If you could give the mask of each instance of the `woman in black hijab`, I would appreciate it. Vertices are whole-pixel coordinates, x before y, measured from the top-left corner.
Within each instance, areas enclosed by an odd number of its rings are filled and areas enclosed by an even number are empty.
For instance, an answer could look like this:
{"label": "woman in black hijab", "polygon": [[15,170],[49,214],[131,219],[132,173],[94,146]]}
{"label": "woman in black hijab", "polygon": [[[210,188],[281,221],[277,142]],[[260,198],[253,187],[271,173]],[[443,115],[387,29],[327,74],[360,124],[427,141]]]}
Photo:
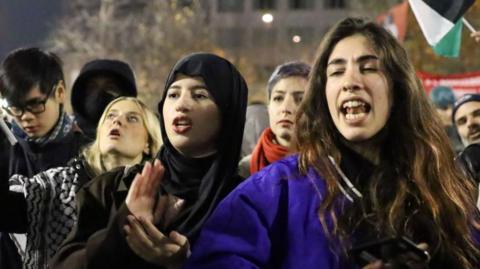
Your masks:
{"label": "woman in black hijab", "polygon": [[235,172],[240,155],[248,91],[244,79],[230,62],[213,54],[197,53],[186,56],[177,63],[170,72],[159,108],[161,116],[161,127],[164,143],[153,166],[149,163],[127,169],[118,169],[100,176],[88,184],[77,196],[78,223],[52,261],[52,268],[150,268],[161,267],[172,268],[181,264],[188,250],[188,241],[194,241],[201,227],[220,200],[242,180]]}

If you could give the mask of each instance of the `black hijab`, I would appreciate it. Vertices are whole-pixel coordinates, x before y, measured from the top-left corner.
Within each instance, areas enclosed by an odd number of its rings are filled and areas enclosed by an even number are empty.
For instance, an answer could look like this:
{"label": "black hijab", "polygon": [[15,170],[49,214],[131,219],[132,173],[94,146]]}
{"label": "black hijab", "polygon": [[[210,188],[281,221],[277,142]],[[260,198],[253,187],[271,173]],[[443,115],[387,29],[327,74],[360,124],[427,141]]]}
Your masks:
{"label": "black hijab", "polygon": [[[164,142],[158,156],[167,171],[162,182],[163,191],[181,198],[185,200],[184,208],[180,214],[166,230],[176,230],[185,235],[191,240],[196,235],[207,218],[222,198],[230,192],[241,181],[237,174],[237,168],[240,155],[245,119],[248,89],[243,77],[230,62],[216,55],[205,53],[196,53],[187,56],[178,61],[168,76],[162,98],[158,106],[160,116],[161,130]],[[163,107],[168,88],[175,80],[177,74],[202,77],[221,114],[221,119],[220,133],[218,137],[216,154],[203,158],[190,158],[179,153],[170,142],[166,133],[163,115]]]}

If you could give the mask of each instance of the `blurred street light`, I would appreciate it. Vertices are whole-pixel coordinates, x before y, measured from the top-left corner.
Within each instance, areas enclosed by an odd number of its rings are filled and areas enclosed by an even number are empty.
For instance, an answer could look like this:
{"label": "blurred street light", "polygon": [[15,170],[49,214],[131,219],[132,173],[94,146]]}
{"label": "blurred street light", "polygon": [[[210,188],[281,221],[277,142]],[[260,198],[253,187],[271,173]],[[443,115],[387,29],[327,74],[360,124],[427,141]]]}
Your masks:
{"label": "blurred street light", "polygon": [[267,24],[269,24],[273,22],[274,18],[272,14],[270,13],[266,13],[262,15],[262,21]]}
{"label": "blurred street light", "polygon": [[296,43],[300,43],[301,41],[301,36],[297,35],[294,35],[292,38],[292,42]]}

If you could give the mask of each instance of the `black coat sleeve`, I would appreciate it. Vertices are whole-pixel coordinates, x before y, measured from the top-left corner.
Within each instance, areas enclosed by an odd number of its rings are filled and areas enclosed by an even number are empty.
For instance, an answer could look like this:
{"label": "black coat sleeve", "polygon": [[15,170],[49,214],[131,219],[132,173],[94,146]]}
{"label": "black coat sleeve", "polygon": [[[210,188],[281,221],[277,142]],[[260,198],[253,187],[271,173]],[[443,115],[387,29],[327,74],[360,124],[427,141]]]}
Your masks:
{"label": "black coat sleeve", "polygon": [[138,257],[133,252],[129,247],[123,231],[123,227],[127,222],[127,217],[130,213],[124,201],[116,211],[113,202],[113,192],[111,188],[105,186],[105,181],[98,184],[101,179],[96,177],[94,184],[89,184],[77,194],[78,223],[74,228],[51,261],[51,268],[64,268],[68,269],[81,268],[145,268],[152,267]]}
{"label": "black coat sleeve", "polygon": [[23,193],[8,191],[8,185],[7,187],[7,191],[3,190],[0,194],[0,215],[5,216],[0,219],[0,232],[17,233],[25,233],[27,229],[27,207],[25,198]]}
{"label": "black coat sleeve", "polygon": [[0,232],[19,233],[25,233],[27,228],[27,205],[25,197],[23,193],[15,192],[9,190],[9,180],[8,173],[2,173],[2,178],[0,178],[0,215],[5,216],[0,219]]}
{"label": "black coat sleeve", "polygon": [[2,131],[0,129],[0,215],[5,216],[0,219],[0,231],[4,232],[25,233],[27,226],[27,207],[25,198],[23,194],[9,191],[9,179],[10,175],[9,168],[10,156],[13,150]]}
{"label": "black coat sleeve", "polygon": [[472,144],[467,147],[457,156],[455,160],[458,166],[467,178],[474,180],[476,184],[480,183],[480,144]]}

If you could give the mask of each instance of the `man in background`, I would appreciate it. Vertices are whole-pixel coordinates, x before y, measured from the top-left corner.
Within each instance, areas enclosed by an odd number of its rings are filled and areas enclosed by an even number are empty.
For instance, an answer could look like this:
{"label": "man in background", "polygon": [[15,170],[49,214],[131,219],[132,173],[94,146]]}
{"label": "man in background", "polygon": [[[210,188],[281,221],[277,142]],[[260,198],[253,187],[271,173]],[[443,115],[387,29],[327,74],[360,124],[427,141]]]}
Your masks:
{"label": "man in background", "polygon": [[455,127],[452,123],[452,114],[453,108],[455,101],[455,96],[451,88],[444,86],[436,86],[430,93],[430,98],[435,107],[436,110],[442,121],[443,126],[445,129],[450,140],[451,145],[455,152],[458,153],[462,150],[464,146],[460,140],[459,136]]}

